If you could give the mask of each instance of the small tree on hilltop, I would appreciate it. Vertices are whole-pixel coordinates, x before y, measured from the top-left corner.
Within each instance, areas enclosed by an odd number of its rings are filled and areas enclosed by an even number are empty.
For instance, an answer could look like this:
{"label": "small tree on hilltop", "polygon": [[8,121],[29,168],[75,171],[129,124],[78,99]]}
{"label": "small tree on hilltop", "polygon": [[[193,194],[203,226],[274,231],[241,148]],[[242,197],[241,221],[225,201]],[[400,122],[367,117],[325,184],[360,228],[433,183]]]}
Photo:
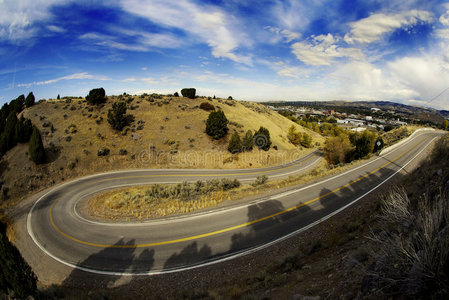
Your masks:
{"label": "small tree on hilltop", "polygon": [[172,95],[175,97],[179,97],[179,93],[177,92],[176,92]]}
{"label": "small tree on hilltop", "polygon": [[26,98],[25,101],[25,105],[27,108],[33,106],[35,103],[35,97],[33,93],[31,91]]}
{"label": "small tree on hilltop", "polygon": [[254,143],[254,138],[253,134],[251,130],[248,130],[242,140],[242,145],[243,151],[250,151],[253,149]]}
{"label": "small tree on hilltop", "polygon": [[182,93],[183,97],[185,97],[189,98],[194,99],[196,94],[196,89],[194,88],[184,88],[181,91],[181,95]]}
{"label": "small tree on hilltop", "polygon": [[45,150],[43,144],[41,136],[39,131],[37,127],[33,125],[33,130],[29,143],[29,149],[30,159],[37,164],[40,164],[45,162],[46,158]]}
{"label": "small tree on hilltop", "polygon": [[97,89],[92,89],[86,97],[87,102],[92,105],[96,105],[101,104],[106,102],[106,97],[105,90],[102,88],[95,88]]}
{"label": "small tree on hilltop", "polygon": [[234,154],[242,151],[242,145],[240,137],[237,131],[234,131],[229,142],[228,149],[228,151]]}
{"label": "small tree on hilltop", "polygon": [[107,119],[112,128],[118,131],[124,130],[122,129],[134,120],[132,115],[126,115],[126,110],[127,110],[125,102],[117,102],[112,104],[112,108],[108,112],[108,117]]}
{"label": "small tree on hilltop", "polygon": [[261,126],[258,131],[254,134],[254,145],[255,145],[260,149],[264,149],[262,150],[268,151],[272,143],[270,138],[270,134],[268,129],[264,127]]}
{"label": "small tree on hilltop", "polygon": [[226,135],[228,131],[228,126],[227,128],[228,121],[223,111],[219,110],[220,111],[214,111],[210,113],[208,118],[206,122],[206,133],[210,136],[217,140],[225,136],[227,136]]}

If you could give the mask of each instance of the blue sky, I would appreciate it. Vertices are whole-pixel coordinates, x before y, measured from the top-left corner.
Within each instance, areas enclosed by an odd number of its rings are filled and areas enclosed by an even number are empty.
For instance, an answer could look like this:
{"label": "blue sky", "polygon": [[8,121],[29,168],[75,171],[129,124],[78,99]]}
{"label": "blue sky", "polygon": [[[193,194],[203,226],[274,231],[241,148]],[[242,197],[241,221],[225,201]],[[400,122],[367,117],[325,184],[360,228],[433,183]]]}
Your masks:
{"label": "blue sky", "polygon": [[105,1],[89,0],[0,0],[0,103],[6,102],[32,90],[37,99],[61,96],[85,96],[91,88],[104,87],[109,94],[153,92],[173,93],[184,87],[195,87],[200,95],[225,97],[232,96],[236,99],[260,101],[273,100],[387,100],[410,104],[449,109],[449,84],[449,2],[428,0],[424,1],[402,0],[381,1],[371,0],[362,1],[228,0],[216,1],[178,0],[113,0]]}

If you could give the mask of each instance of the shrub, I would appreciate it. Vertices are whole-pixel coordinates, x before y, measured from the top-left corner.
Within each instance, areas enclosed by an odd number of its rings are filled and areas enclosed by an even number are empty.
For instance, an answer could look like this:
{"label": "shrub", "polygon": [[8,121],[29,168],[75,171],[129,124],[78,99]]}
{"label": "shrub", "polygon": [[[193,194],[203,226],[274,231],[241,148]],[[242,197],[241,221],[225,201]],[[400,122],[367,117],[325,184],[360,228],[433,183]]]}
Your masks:
{"label": "shrub", "polygon": [[105,156],[109,155],[110,151],[110,149],[104,147],[100,149],[97,152],[97,156]]}
{"label": "shrub", "polygon": [[209,103],[210,102],[202,102],[199,107],[201,108],[199,109],[202,109],[206,111],[213,111],[215,110],[215,106],[214,105]]}
{"label": "shrub", "polygon": [[341,135],[343,136],[331,137],[327,138],[323,150],[325,158],[329,164],[334,165],[340,163],[344,163],[350,160],[350,156],[352,155],[353,148],[347,136]]}
{"label": "shrub", "polygon": [[37,164],[41,164],[45,162],[46,158],[45,150],[43,144],[41,136],[39,131],[37,127],[33,125],[33,129],[31,137],[28,145],[29,151],[30,159]]}
{"label": "shrub", "polygon": [[105,90],[102,88],[95,88],[97,89],[92,89],[86,97],[87,102],[92,105],[96,105],[101,104],[106,102],[106,97]]}
{"label": "shrub", "polygon": [[301,140],[301,133],[297,132],[296,129],[295,125],[291,125],[288,130],[288,132],[287,136],[289,140],[293,145],[297,146],[300,144]]}
{"label": "shrub", "polygon": [[268,179],[267,175],[259,175],[261,176],[257,176],[256,180],[252,184],[253,187],[265,184],[268,180]]}
{"label": "shrub", "polygon": [[183,95],[183,97],[191,98],[189,99],[194,99],[196,94],[196,89],[194,88],[184,88],[181,90],[181,94]]}
{"label": "shrub", "polygon": [[31,295],[35,294],[37,289],[36,286],[37,278],[31,268],[23,258],[18,250],[8,239],[6,235],[6,226],[2,223],[0,223],[0,290],[7,292],[8,289],[12,289],[20,299],[24,299]]}
{"label": "shrub", "polygon": [[242,140],[242,150],[245,151],[250,151],[253,149],[254,143],[254,137],[251,130],[248,130]]}
{"label": "shrub", "polygon": [[373,152],[374,148],[374,145],[377,137],[375,133],[365,130],[362,134],[355,133],[350,136],[351,143],[355,146],[354,159],[359,159],[365,157],[369,154]]}
{"label": "shrub", "polygon": [[270,134],[268,129],[264,127],[261,126],[258,131],[254,134],[254,145],[258,147],[260,149],[264,149],[262,150],[268,151],[272,143],[270,138]]}
{"label": "shrub", "polygon": [[228,151],[234,154],[242,151],[242,145],[240,137],[237,131],[234,131],[229,141],[228,147]]}
{"label": "shrub", "polygon": [[177,92],[176,92],[172,95],[175,97],[179,97],[179,93]]}
{"label": "shrub", "polygon": [[220,111],[214,111],[210,113],[206,122],[206,133],[210,136],[217,140],[225,136],[227,136],[226,135],[228,131],[228,126],[227,128],[228,121],[223,111],[219,110]]}
{"label": "shrub", "polygon": [[108,117],[107,119],[112,128],[118,131],[120,131],[131,123],[133,119],[133,115],[126,115],[126,103],[124,102],[117,102],[112,104],[112,108],[108,112]]}
{"label": "shrub", "polygon": [[31,91],[27,96],[25,100],[25,105],[27,108],[33,106],[35,103],[35,97],[33,93]]}
{"label": "shrub", "polygon": [[301,138],[301,141],[300,142],[302,146],[306,148],[310,148],[312,145],[312,138],[306,133],[304,133]]}
{"label": "shrub", "polygon": [[125,149],[120,149],[119,151],[119,155],[127,155],[127,150]]}

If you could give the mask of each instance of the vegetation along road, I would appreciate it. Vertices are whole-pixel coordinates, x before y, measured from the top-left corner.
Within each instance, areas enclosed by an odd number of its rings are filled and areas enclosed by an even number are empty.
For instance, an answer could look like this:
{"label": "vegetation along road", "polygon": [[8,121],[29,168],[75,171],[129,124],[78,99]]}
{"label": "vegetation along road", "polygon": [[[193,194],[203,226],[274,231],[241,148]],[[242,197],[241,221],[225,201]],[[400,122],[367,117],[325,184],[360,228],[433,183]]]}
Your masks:
{"label": "vegetation along road", "polygon": [[305,169],[319,160],[320,154],[315,152],[295,162],[283,166],[254,170],[158,170],[126,171],[100,174],[75,180],[53,188],[37,200],[28,213],[27,230],[34,243],[30,243],[29,248],[37,247],[57,261],[68,266],[95,273],[114,275],[153,274],[177,271],[217,262],[250,253],[312,226],[318,222],[331,216],[374,190],[400,171],[423,152],[440,133],[436,131],[423,131],[414,135],[404,143],[383,155],[374,157],[364,164],[338,175],[326,178],[317,183],[294,189],[228,208],[179,218],[133,223],[104,223],[85,219],[78,212],[77,203],[82,199],[99,191],[129,185],[191,181],[225,177],[252,180],[261,175],[282,177]]}

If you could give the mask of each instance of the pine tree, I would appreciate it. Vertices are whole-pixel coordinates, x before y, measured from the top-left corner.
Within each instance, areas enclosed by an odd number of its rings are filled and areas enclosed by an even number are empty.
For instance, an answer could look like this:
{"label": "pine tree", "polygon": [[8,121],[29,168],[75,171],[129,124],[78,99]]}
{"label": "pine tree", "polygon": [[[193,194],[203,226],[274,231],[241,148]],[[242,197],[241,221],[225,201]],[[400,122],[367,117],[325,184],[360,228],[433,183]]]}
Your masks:
{"label": "pine tree", "polygon": [[31,91],[26,98],[25,101],[25,105],[27,108],[33,106],[35,103],[35,97],[33,93]]}
{"label": "pine tree", "polygon": [[262,150],[268,151],[272,143],[270,138],[270,134],[268,129],[264,127],[261,126],[254,136],[254,144],[260,149],[264,149]]}
{"label": "pine tree", "polygon": [[25,143],[29,141],[33,130],[32,124],[30,120],[24,118],[22,114],[16,125],[15,132],[15,138],[16,142],[21,143]]}
{"label": "pine tree", "polygon": [[243,151],[250,151],[253,149],[254,143],[254,138],[253,134],[251,130],[248,130],[242,140],[242,145]]}
{"label": "pine tree", "polygon": [[57,100],[60,100],[60,94],[57,95]]}
{"label": "pine tree", "polygon": [[108,112],[108,122],[114,130],[120,131],[126,126],[130,123],[130,116],[126,116],[126,110],[127,110],[125,102],[117,102],[112,104],[112,108]]}
{"label": "pine tree", "polygon": [[242,143],[239,135],[237,131],[236,132],[235,130],[230,139],[228,147],[228,151],[234,154],[242,151]]}
{"label": "pine tree", "polygon": [[210,136],[217,140],[225,136],[227,136],[226,135],[228,131],[228,126],[227,128],[228,121],[223,111],[219,110],[220,111],[215,111],[210,113],[208,118],[206,122],[206,133]]}
{"label": "pine tree", "polygon": [[43,144],[41,136],[39,131],[37,127],[33,125],[33,129],[31,137],[29,143],[29,149],[30,159],[37,164],[41,164],[45,162],[46,158],[45,150]]}
{"label": "pine tree", "polygon": [[17,142],[15,138],[16,125],[18,121],[17,118],[15,111],[11,111],[8,116],[3,134],[5,137],[5,143],[6,151],[13,148],[16,144]]}
{"label": "pine tree", "polygon": [[37,289],[36,286],[37,278],[30,267],[23,258],[18,250],[8,239],[6,235],[6,226],[0,222],[0,289],[7,293],[7,289],[12,289],[19,298],[23,299],[30,295],[35,295]]}

